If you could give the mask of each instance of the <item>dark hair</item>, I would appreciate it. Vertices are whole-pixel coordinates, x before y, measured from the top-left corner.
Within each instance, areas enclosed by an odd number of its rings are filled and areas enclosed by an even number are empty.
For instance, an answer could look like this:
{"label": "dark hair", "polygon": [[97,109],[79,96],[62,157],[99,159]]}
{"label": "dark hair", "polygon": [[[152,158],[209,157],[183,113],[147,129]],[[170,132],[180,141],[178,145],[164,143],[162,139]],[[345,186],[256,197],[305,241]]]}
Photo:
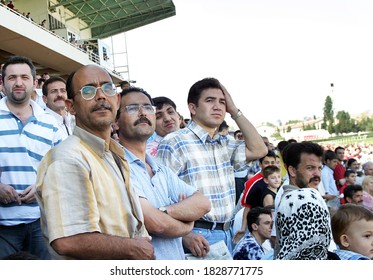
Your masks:
{"label": "dark hair", "polygon": [[44,78],[40,78],[36,81],[38,81],[38,84],[39,86],[46,81]]}
{"label": "dark hair", "polygon": [[36,76],[36,69],[34,65],[30,59],[26,57],[20,56],[10,56],[4,63],[2,69],[2,81],[4,81],[6,74],[6,70],[9,65],[20,64],[27,64],[30,68],[33,79],[35,82]]}
{"label": "dark hair", "polygon": [[324,161],[326,164],[327,160],[331,160],[338,159],[338,158],[337,154],[333,151],[332,150],[328,150],[324,152]]}
{"label": "dark hair", "polygon": [[300,163],[302,154],[313,154],[321,158],[322,158],[324,151],[322,147],[319,144],[307,141],[303,141],[299,143],[291,143],[287,145],[284,149],[282,153],[283,157],[283,160],[287,167],[292,166],[296,168],[297,168]]}
{"label": "dark hair", "polygon": [[247,223],[248,229],[251,233],[253,231],[252,226],[255,222],[258,226],[260,222],[259,217],[262,214],[266,214],[271,216],[272,218],[272,212],[270,208],[262,207],[253,207],[249,212],[247,216]]}
{"label": "dark hair", "polygon": [[58,76],[53,76],[51,77],[47,80],[45,81],[43,85],[42,90],[44,96],[48,96],[48,85],[57,81],[63,82],[66,86],[66,81],[62,78]]}
{"label": "dark hair", "polygon": [[347,198],[348,198],[352,199],[354,194],[359,191],[363,191],[363,189],[361,185],[353,184],[354,185],[350,185],[345,188],[343,193],[344,195],[344,197],[347,203]]}
{"label": "dark hair", "polygon": [[205,78],[201,80],[192,85],[192,86],[189,91],[187,99],[187,104],[192,103],[198,106],[198,102],[200,98],[202,91],[210,88],[214,88],[219,89],[223,91],[219,81],[217,79],[213,78]]}
{"label": "dark hair", "polygon": [[147,93],[144,89],[137,87],[129,87],[125,89],[121,92],[121,98],[122,98],[128,94],[132,92],[140,92],[144,94],[144,95],[148,97],[149,100],[151,105],[153,105],[153,102],[151,97],[150,94]]}
{"label": "dark hair", "polygon": [[263,157],[259,159],[259,163],[261,164],[263,162],[264,158],[269,157],[274,157],[272,158],[276,159],[276,153],[274,151],[270,150],[268,150],[268,153]]}
{"label": "dark hair", "polygon": [[74,93],[75,95],[74,90],[73,83],[72,81],[74,76],[76,72],[77,71],[73,71],[68,77],[66,81],[66,87],[67,95],[68,99],[73,99],[74,97]]}
{"label": "dark hair", "polygon": [[274,165],[269,165],[264,168],[262,173],[264,178],[267,178],[274,173],[278,172],[279,174],[281,171],[281,170],[278,166]]}
{"label": "dark hair", "polygon": [[341,246],[340,237],[341,235],[345,234],[352,222],[363,220],[369,221],[373,221],[373,212],[367,209],[362,206],[348,203],[349,204],[344,204],[339,207],[336,212],[332,215],[331,220],[331,226],[333,238],[337,245]]}
{"label": "dark hair", "polygon": [[119,84],[120,86],[125,85],[130,83],[127,81],[121,81]]}
{"label": "dark hair", "polygon": [[357,159],[353,158],[349,158],[346,164],[346,168],[350,168],[352,164],[352,163],[357,162]]}
{"label": "dark hair", "polygon": [[226,121],[223,121],[220,125],[218,129],[218,132],[220,132],[224,129],[226,128],[227,130],[229,128],[228,123],[227,125]]}
{"label": "dark hair", "polygon": [[289,144],[289,142],[285,140],[283,140],[279,142],[278,141],[277,148],[279,151],[281,153],[285,147]]}
{"label": "dark hair", "polygon": [[166,97],[162,96],[158,97],[156,97],[152,99],[154,106],[158,109],[162,109],[162,107],[166,104],[171,105],[174,109],[176,112],[176,104],[170,99]]}
{"label": "dark hair", "polygon": [[349,169],[345,171],[344,176],[346,178],[350,176],[352,174],[356,174],[356,172],[352,171],[354,170]]}
{"label": "dark hair", "polygon": [[341,146],[339,146],[335,148],[334,151],[336,154],[338,151],[339,150],[345,150],[345,148]]}
{"label": "dark hair", "polygon": [[236,135],[239,133],[241,133],[241,130],[237,130],[234,132],[234,136],[236,139]]}

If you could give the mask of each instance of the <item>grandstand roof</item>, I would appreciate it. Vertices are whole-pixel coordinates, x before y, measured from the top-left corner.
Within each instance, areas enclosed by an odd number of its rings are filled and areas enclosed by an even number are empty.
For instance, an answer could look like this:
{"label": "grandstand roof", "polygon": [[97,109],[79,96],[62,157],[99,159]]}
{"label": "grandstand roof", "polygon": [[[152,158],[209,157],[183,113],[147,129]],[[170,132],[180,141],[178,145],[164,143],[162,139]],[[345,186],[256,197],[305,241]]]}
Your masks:
{"label": "grandstand roof", "polygon": [[107,37],[155,22],[176,15],[175,8],[172,0],[59,0],[57,4],[49,7],[50,11],[55,10],[58,6],[63,6],[75,14],[72,16],[67,16],[66,21],[78,18],[89,25],[83,29],[91,28],[92,32],[92,38],[99,39]]}

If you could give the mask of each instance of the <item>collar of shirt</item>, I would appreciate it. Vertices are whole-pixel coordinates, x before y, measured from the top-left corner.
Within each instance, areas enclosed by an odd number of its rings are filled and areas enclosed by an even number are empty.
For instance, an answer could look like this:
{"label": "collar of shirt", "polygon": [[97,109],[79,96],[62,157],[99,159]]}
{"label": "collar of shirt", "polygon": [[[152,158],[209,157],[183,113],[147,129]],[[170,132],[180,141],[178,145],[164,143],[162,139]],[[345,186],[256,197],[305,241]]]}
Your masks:
{"label": "collar of shirt", "polygon": [[226,136],[223,136],[217,133],[211,138],[208,132],[195,122],[191,120],[186,128],[193,132],[200,140],[204,143],[208,142],[213,144],[216,143],[222,143],[222,141],[226,141],[228,140]]}
{"label": "collar of shirt", "polygon": [[63,124],[63,120],[64,120],[62,116],[59,114],[50,109],[51,108],[46,107],[45,112],[46,112],[52,115],[57,119],[59,124]]}
{"label": "collar of shirt", "polygon": [[[36,118],[37,117],[42,114],[44,114],[44,111],[37,103],[30,99],[30,104],[33,110],[33,114]],[[0,110],[3,111],[11,113],[6,103],[6,100],[9,99],[5,96],[4,98],[0,99]]]}
{"label": "collar of shirt", "polygon": [[[143,168],[147,168],[145,166],[145,163],[142,161],[131,152],[128,149],[124,148],[126,158],[129,163],[129,164],[134,163],[135,163],[142,166]],[[156,161],[152,159],[152,157],[147,154],[145,160],[147,164],[151,167],[154,174],[160,171],[160,167]]]}
{"label": "collar of shirt", "polygon": [[102,138],[98,137],[83,129],[78,126],[77,125],[74,129],[73,134],[74,135],[78,137],[83,141],[95,152],[101,157],[103,158],[105,152],[111,151],[118,155],[118,156],[124,160],[124,152],[122,146],[118,144],[115,140],[111,139],[110,140],[110,144],[108,145]]}

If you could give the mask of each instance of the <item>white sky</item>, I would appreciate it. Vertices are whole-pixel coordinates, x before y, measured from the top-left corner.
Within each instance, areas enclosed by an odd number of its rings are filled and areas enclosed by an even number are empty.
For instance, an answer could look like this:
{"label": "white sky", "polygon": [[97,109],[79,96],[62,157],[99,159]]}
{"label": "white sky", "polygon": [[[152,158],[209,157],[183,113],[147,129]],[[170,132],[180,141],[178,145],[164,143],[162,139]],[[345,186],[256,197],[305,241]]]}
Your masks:
{"label": "white sky", "polygon": [[[189,118],[186,99],[189,89],[194,82],[206,77],[215,77],[223,83],[231,94],[238,108],[255,124],[268,121],[274,123],[314,116],[321,117],[326,95],[332,96],[334,104],[335,112],[343,110],[353,114],[372,109],[373,105],[373,2],[369,0],[173,0],[176,7],[176,16],[127,32],[126,35],[130,78],[137,81],[135,85],[144,88],[153,97],[164,95],[174,100],[180,113]],[[230,119],[227,115],[226,120],[231,123]],[[334,84],[333,91],[330,83]]]}

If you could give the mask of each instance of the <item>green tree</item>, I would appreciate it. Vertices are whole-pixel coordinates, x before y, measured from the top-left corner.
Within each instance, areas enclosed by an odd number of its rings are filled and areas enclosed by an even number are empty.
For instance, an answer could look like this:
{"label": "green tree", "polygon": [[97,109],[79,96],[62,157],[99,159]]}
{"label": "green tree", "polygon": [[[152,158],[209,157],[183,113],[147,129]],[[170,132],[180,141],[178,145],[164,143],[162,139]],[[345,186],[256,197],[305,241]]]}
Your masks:
{"label": "green tree", "polygon": [[327,96],[325,100],[323,111],[323,122],[321,126],[321,128],[328,130],[329,133],[333,133],[334,131],[334,119],[333,102],[330,96]]}
{"label": "green tree", "polygon": [[365,114],[363,114],[363,115],[359,121],[358,122],[358,126],[359,126],[361,131],[373,132],[373,117],[370,117]]}
{"label": "green tree", "polygon": [[335,132],[338,134],[343,133],[354,132],[354,125],[355,121],[352,119],[351,118],[349,113],[345,111],[339,111],[338,113],[337,111],[336,119],[338,120],[338,124],[336,125],[335,126]]}

